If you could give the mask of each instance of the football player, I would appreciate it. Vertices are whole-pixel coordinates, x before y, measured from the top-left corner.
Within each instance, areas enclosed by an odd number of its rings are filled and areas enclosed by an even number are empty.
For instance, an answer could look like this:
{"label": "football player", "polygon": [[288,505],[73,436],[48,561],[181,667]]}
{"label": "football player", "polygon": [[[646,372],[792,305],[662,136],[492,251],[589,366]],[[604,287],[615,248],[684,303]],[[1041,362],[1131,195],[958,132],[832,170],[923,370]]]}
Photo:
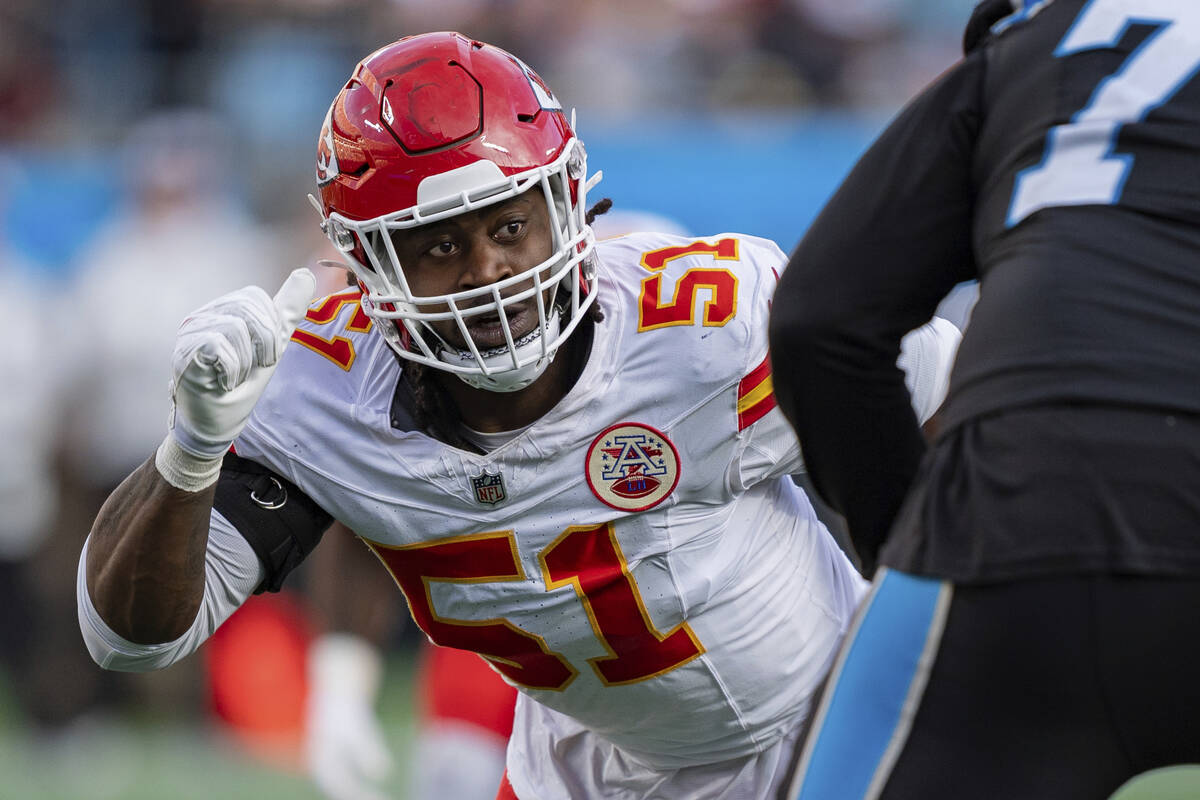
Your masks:
{"label": "football player", "polygon": [[[1192,0],[986,0],[978,4],[964,38],[966,56],[910,104],[867,152],[803,238],[774,298],[771,337],[780,402],[795,422],[814,485],[845,517],[864,565],[882,564],[854,636],[844,644],[792,800],[939,798],[1082,800],[1107,797],[1131,775],[1168,764],[1200,762],[1200,692],[1194,671],[1200,645],[1200,602],[1200,279],[1200,5]],[[977,277],[981,290],[957,359],[936,442],[927,451],[893,361],[908,322],[923,319],[952,284]]]}
{"label": "football player", "polygon": [[[779,786],[798,732],[865,585],[788,476],[801,468],[798,442],[775,405],[766,337],[767,311],[785,256],[773,242],[731,232],[698,239],[650,233],[596,242],[587,221],[587,155],[557,97],[521,59],[454,33],[431,33],[389,44],[361,61],[329,110],[319,141],[317,167],[322,225],[355,274],[359,286],[309,306],[312,274],[298,269],[273,298],[254,286],[220,298],[193,313],[179,329],[173,365],[174,418],[161,447],[110,498],[96,520],[79,562],[78,609],[85,640],[97,663],[112,669],[145,670],[165,666],[193,651],[251,592],[276,590],[336,518],[362,538],[403,592],[418,625],[436,644],[475,651],[519,691],[501,797],[767,797]],[[958,338],[948,323],[918,328],[905,347],[926,418],[940,400],[923,385],[944,375]]]}

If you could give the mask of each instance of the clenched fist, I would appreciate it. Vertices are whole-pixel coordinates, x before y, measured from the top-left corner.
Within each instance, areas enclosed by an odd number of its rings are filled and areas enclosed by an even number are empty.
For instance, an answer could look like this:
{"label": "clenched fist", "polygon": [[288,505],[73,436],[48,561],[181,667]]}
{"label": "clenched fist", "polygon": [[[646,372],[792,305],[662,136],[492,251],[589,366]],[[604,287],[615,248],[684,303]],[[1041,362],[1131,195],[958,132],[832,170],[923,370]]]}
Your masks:
{"label": "clenched fist", "polygon": [[[244,427],[255,404],[265,388],[294,329],[308,308],[316,282],[309,269],[294,270],[273,298],[257,286],[246,287],[218,298],[189,315],[180,327],[172,359],[170,434],[156,460],[160,471],[171,484],[194,491],[215,480],[221,458]],[[197,480],[208,481],[198,487]]]}

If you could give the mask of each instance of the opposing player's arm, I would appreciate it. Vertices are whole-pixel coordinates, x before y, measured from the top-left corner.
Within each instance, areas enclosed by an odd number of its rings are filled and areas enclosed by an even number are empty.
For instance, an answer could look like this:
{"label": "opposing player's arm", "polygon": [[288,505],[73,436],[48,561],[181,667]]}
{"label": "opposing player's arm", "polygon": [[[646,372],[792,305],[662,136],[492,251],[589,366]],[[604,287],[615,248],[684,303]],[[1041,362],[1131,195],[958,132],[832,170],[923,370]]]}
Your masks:
{"label": "opposing player's arm", "polygon": [[976,51],[903,111],[859,162],[797,247],[777,292],[769,327],[779,405],[797,430],[809,472],[819,493],[845,516],[858,553],[869,571],[926,446],[897,362],[902,336],[930,318],[938,303],[954,285],[975,276],[971,234],[971,162],[980,119],[977,109],[985,53]]}
{"label": "opposing player's arm", "polygon": [[273,299],[254,286],[225,296],[193,313],[181,326],[173,359],[173,423],[154,458],[146,462],[114,491],[98,516],[83,554],[78,604],[85,639],[94,621],[102,622],[108,633],[129,644],[152,645],[176,641],[191,628],[204,602],[210,522],[223,456],[244,426],[300,316],[307,307],[314,281],[308,270],[296,270]]}
{"label": "opposing player's arm", "polygon": [[[747,316],[749,335],[746,345],[744,374],[737,383],[735,413],[740,442],[738,451],[731,463],[730,479],[732,487],[743,488],[762,479],[796,474],[804,470],[800,446],[792,426],[778,409],[774,389],[774,370],[789,370],[786,354],[782,359],[765,356],[767,318],[777,290],[777,283],[788,267],[787,258],[771,241],[755,240],[753,261],[756,267],[757,281],[741,281],[743,295],[737,304]],[[904,335],[895,364],[902,373],[913,412],[922,425],[933,416],[946,396],[950,371],[961,335],[958,328],[948,320],[935,316]]]}

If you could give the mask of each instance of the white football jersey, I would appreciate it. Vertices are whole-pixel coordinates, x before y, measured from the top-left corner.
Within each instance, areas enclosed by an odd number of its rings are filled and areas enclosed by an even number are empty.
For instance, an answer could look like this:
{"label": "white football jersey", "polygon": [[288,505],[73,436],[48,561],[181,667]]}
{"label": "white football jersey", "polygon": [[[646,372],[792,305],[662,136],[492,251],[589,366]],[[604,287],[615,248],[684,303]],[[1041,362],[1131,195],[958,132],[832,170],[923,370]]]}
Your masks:
{"label": "white football jersey", "polygon": [[433,642],[480,652],[510,683],[657,769],[713,762],[761,751],[800,722],[865,586],[789,477],[801,469],[799,447],[772,396],[766,333],[770,298],[787,257],[770,241],[731,233],[698,240],[660,234],[636,234],[599,243],[601,323],[596,324],[591,353],[574,387],[549,413],[505,444],[486,454],[466,452],[393,422],[392,407],[402,367],[349,291],[326,298],[308,312],[235,450],[285,476],[371,545],[403,590],[416,621]]}

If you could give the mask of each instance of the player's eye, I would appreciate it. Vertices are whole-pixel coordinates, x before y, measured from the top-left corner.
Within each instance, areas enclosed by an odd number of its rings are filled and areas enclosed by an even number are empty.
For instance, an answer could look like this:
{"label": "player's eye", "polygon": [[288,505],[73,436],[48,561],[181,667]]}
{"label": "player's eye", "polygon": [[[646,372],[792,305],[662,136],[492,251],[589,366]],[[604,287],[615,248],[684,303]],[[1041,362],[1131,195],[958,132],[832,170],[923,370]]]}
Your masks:
{"label": "player's eye", "polygon": [[458,246],[455,242],[448,240],[444,240],[434,244],[425,251],[429,255],[438,258],[442,258],[454,255],[458,252]]}
{"label": "player's eye", "polygon": [[514,241],[522,236],[525,231],[527,223],[524,219],[510,219],[501,224],[494,236],[497,241],[506,242]]}

